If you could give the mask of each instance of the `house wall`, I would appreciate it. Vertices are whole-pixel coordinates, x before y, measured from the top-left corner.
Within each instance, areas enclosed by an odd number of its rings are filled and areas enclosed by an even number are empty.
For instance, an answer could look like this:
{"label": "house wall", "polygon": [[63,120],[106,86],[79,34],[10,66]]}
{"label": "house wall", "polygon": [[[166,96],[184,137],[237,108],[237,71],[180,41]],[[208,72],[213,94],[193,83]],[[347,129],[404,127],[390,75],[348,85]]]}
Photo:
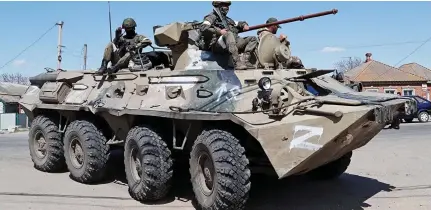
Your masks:
{"label": "house wall", "polygon": [[22,128],[26,128],[29,127],[30,123],[27,116],[23,113],[19,113],[19,105],[16,103],[5,103],[1,101],[0,102],[0,130],[8,129],[8,128],[17,126]]}
{"label": "house wall", "polygon": [[367,85],[363,85],[364,89],[363,91],[375,91],[383,93],[393,93],[395,94],[400,91],[401,95],[417,95],[427,99],[430,100],[431,85],[424,84],[426,88],[423,88],[422,84],[396,84],[392,85],[384,84],[365,84]]}

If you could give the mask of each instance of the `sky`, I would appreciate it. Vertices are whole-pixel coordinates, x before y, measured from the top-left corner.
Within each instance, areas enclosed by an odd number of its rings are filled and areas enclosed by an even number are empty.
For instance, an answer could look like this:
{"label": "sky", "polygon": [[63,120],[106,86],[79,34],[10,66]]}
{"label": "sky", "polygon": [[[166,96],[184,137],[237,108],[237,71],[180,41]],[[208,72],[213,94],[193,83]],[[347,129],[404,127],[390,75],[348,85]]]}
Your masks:
{"label": "sky", "polygon": [[[233,1],[228,16],[235,20],[246,20],[250,26],[264,23],[270,17],[275,17],[279,20],[338,8],[337,14],[284,24],[278,32],[287,35],[291,43],[292,54],[300,57],[307,68],[334,69],[334,63],[347,57],[358,57],[365,60],[365,53],[371,52],[373,59],[393,66],[409,54],[431,36],[431,28],[429,24],[431,2],[291,2],[267,1],[255,2]],[[0,67],[13,58],[35,41],[57,22],[64,21],[62,42],[63,48],[62,68],[68,70],[79,70],[83,68],[83,45],[88,44],[87,69],[98,69],[100,65],[104,49],[110,41],[107,2],[62,2],[0,2],[0,25],[2,29],[0,36]],[[201,20],[213,10],[210,1],[156,2],[135,2],[113,1],[111,5],[112,31],[113,36],[116,27],[120,26],[124,18],[131,17],[137,21],[137,32],[153,40],[152,27],[156,25],[163,25],[177,21],[186,21]],[[43,38],[6,66],[0,69],[0,73],[20,73],[26,76],[31,76],[44,72],[45,67],[57,68],[57,58],[58,27],[54,27]],[[431,69],[431,40],[398,65],[415,62]],[[241,36],[256,35],[256,30],[240,34]],[[397,44],[395,43],[413,42],[408,44]]]}

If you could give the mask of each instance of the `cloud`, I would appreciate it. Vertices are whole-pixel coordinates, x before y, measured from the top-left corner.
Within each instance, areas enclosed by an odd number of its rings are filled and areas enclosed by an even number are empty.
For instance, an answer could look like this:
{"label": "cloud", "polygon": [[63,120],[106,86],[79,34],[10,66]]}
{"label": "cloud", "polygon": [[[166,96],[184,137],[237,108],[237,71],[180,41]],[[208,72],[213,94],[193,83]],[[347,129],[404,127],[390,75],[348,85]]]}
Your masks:
{"label": "cloud", "polygon": [[345,51],[345,49],[340,47],[325,47],[320,51],[324,53],[340,52]]}
{"label": "cloud", "polygon": [[18,67],[22,66],[26,64],[26,60],[22,59],[18,59],[20,60],[14,60],[12,64],[16,67]]}

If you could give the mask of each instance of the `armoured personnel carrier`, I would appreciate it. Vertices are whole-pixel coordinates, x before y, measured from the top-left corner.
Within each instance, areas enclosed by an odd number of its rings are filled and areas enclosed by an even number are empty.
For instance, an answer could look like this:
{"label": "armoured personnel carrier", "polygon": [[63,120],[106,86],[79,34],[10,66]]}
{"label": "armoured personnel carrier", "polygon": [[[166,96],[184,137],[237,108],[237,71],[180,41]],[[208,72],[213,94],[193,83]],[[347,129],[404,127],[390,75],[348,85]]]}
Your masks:
{"label": "armoured personnel carrier", "polygon": [[[292,175],[307,174],[319,179],[331,179],[339,176],[347,169],[354,150],[368,143],[397,113],[405,111],[405,100],[395,95],[360,92],[354,91],[327,75],[333,70],[320,70],[304,68],[286,69],[290,55],[274,35],[268,34],[263,37],[259,45],[256,62],[256,69],[238,71],[231,69],[228,55],[218,55],[197,49],[193,41],[196,36],[195,23],[176,23],[154,27],[154,38],[157,45],[170,48],[170,52],[151,52],[153,67],[145,72],[126,69],[107,75],[96,75],[94,71],[69,71],[59,70],[42,73],[30,79],[33,89],[26,92],[19,102],[32,122],[28,140],[30,153],[36,169],[47,172],[68,168],[73,178],[81,183],[91,183],[103,179],[111,148],[115,145],[124,146],[124,161],[130,196],[139,201],[163,199],[172,185],[174,161],[184,158],[188,158],[193,189],[198,204],[205,209],[244,209],[252,185],[250,179],[252,173],[272,173],[281,179]],[[330,12],[298,17],[294,21],[334,13]]]}

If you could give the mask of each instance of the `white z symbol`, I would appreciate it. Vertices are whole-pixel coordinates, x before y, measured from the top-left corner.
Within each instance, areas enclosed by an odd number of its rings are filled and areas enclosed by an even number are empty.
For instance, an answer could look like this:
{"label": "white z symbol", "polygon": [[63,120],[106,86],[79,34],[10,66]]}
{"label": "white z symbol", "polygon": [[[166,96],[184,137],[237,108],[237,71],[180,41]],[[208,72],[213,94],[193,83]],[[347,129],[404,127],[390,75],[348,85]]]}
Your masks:
{"label": "white z symbol", "polygon": [[[311,150],[316,150],[320,149],[323,145],[312,144],[314,143],[306,142],[306,140],[307,140],[314,136],[319,136],[319,141],[324,129],[320,127],[315,127],[305,126],[297,125],[299,126],[295,126],[295,128],[293,138],[291,142],[290,143],[290,150],[293,148],[299,148]],[[295,137],[295,136],[298,131],[302,131],[303,130],[304,130],[309,132],[305,134],[296,138]]]}

